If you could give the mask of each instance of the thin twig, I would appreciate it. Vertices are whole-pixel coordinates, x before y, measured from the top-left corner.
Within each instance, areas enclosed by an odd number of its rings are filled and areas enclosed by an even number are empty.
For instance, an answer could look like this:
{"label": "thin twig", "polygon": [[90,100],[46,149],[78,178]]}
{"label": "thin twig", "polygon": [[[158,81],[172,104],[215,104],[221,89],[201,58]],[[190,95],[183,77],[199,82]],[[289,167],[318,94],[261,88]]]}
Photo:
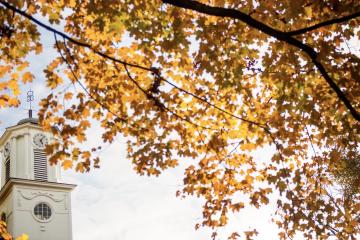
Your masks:
{"label": "thin twig", "polygon": [[[126,124],[130,124],[129,123],[127,119],[120,116],[114,112],[105,104],[100,100],[99,100],[97,96],[95,96],[89,92],[85,86],[84,86],[75,73],[70,64],[67,60],[65,56],[63,55],[57,39],[56,33],[54,33],[54,35],[56,46],[61,57],[66,64],[67,64],[68,68],[70,71],[75,80],[80,86],[86,94],[98,104],[105,109],[111,114],[117,118],[114,120],[119,120],[124,123]],[[70,53],[66,46],[64,44],[66,51],[67,49],[68,53],[69,55]],[[138,129],[142,131],[146,129]]]}
{"label": "thin twig", "polygon": [[[142,88],[139,84],[131,75],[126,64],[123,64],[124,67],[127,75],[129,79],[133,82],[140,91],[144,93],[144,94],[148,99],[153,101],[155,105],[164,110],[170,113],[175,116],[175,117],[192,125],[208,130],[218,131],[220,129],[216,129],[208,127],[203,126],[195,123],[191,121],[184,117],[183,117],[176,113],[172,110],[167,107],[162,103],[153,95],[149,92]],[[115,62],[114,61],[114,65],[118,72],[120,72]]]}

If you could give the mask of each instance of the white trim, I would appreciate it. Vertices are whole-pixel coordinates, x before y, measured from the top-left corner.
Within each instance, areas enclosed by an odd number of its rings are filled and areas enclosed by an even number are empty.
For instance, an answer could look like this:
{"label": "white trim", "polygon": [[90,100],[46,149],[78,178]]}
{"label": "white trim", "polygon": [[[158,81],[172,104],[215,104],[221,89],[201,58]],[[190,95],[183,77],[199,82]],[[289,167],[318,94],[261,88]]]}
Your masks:
{"label": "white trim", "polygon": [[77,185],[71,184],[52,182],[47,182],[39,181],[24,179],[10,178],[10,179],[2,188],[0,192],[0,200],[4,198],[8,193],[11,188],[15,185],[27,186],[32,187],[36,187],[53,188],[56,192],[56,189],[61,190],[68,190],[72,191],[76,186]]}
{"label": "white trim", "polygon": [[26,124],[16,125],[12,126],[7,128],[0,138],[0,146],[4,144],[7,140],[11,134],[12,131],[26,127],[39,130],[44,131],[41,127],[42,126],[31,123],[24,123]]}

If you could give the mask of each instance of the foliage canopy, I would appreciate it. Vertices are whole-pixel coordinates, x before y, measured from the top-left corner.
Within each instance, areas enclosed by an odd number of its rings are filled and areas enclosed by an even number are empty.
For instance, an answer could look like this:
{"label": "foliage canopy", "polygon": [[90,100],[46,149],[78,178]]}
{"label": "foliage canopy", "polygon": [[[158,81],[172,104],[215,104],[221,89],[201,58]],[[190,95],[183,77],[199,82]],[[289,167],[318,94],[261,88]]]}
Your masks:
{"label": "foliage canopy", "polygon": [[[54,34],[54,47],[59,54],[44,70],[47,80],[47,87],[55,92],[41,102],[40,118],[45,129],[51,130],[61,139],[46,147],[53,163],[60,161],[64,168],[74,167],[82,173],[100,165],[96,153],[102,146],[79,147],[75,144],[86,142],[88,138],[86,131],[94,120],[101,124],[104,142],[112,142],[118,134],[128,137],[128,156],[139,174],[157,175],[189,158],[192,162],[185,172],[183,189],[178,192],[179,196],[196,195],[205,199],[202,225],[215,228],[227,225],[229,212],[241,211],[245,206],[253,205],[258,208],[269,203],[270,196],[277,196],[277,210],[274,220],[279,227],[279,239],[286,239],[301,233],[306,239],[325,239],[332,236],[342,239],[354,239],[360,231],[359,219],[360,205],[359,191],[360,175],[351,169],[359,169],[360,95],[360,60],[348,42],[359,40],[360,2],[351,0],[338,1],[284,0],[273,1],[255,0],[161,0],[152,1],[138,0],[91,1],[63,0],[54,1],[14,0],[0,0],[0,84],[0,107],[18,106],[19,84],[33,81],[34,75],[26,70],[29,65],[26,58],[30,53],[42,54],[41,28]],[[264,156],[261,162],[253,161],[252,152],[270,145],[276,149],[276,154]],[[235,239],[243,234],[250,239],[257,231],[234,234],[229,238]],[[75,91],[70,85],[76,86],[82,90]]]}

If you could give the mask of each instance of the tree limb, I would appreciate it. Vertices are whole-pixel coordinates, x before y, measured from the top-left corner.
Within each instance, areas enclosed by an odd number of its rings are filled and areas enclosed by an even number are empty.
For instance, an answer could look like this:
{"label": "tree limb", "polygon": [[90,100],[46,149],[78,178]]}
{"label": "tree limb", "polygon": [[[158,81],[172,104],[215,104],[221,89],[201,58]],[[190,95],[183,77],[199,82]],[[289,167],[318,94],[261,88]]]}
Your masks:
{"label": "tree limb", "polygon": [[102,57],[118,63],[144,70],[149,71],[151,71],[151,69],[147,67],[139,65],[124,61],[108,55],[94,48],[89,44],[84,42],[82,42],[71,37],[60,31],[59,31],[52,27],[43,23],[37,19],[26,13],[26,12],[19,9],[2,0],[0,0],[0,3],[8,9],[9,9],[18,14],[28,19],[36,24],[53,33],[62,37],[72,43],[85,48],[89,49],[98,55]]}
{"label": "tree limb", "polygon": [[[62,51],[59,45],[59,41],[58,41],[56,33],[54,33],[55,44],[59,54],[64,62],[67,66],[75,80],[80,86],[87,95],[98,104],[114,116],[121,122],[125,124],[129,124],[128,119],[125,118],[112,111],[107,105],[100,100],[98,96],[95,96],[89,92],[87,88],[85,87],[77,76],[68,60],[66,58],[62,53]],[[71,54],[67,47],[64,41],[64,46],[68,54]],[[145,129],[143,128],[138,131],[144,131]]]}
{"label": "tree limb", "polygon": [[[252,17],[237,10],[217,7],[213,7],[191,0],[161,0],[165,3],[175,6],[196,11],[204,14],[222,17],[228,17],[240,20],[260,31],[279,40],[287,43],[301,49],[310,57],[317,68],[333,90],[334,90],[338,97],[348,109],[353,117],[358,121],[360,121],[360,114],[352,105],[350,101],[329,75],[324,67],[317,59],[317,55],[318,55],[314,49],[298,40],[292,37],[287,33],[272,28],[252,18]],[[57,30],[41,22],[25,12],[20,10],[6,2],[0,0],[0,3],[7,8],[30,20],[45,29],[61,36],[65,39],[79,46],[87,48],[91,50],[100,56],[110,60],[114,62],[152,72],[151,68],[146,67],[121,60],[115,58],[95,49],[90,45],[70,37],[64,33]]]}
{"label": "tree limb", "polygon": [[[184,117],[179,115],[179,114],[165,106],[162,102],[151,93],[147,91],[143,88],[140,85],[132,76],[128,68],[124,63],[123,66],[125,69],[127,75],[131,82],[145,95],[148,100],[153,101],[154,104],[160,109],[168,112],[177,118],[194,126],[200,128],[208,130],[219,131],[219,129],[215,129],[210,127],[200,125],[188,119],[188,117]],[[115,62],[114,61],[114,66],[119,73],[120,71],[120,70],[117,66]]]}
{"label": "tree limb", "polygon": [[56,36],[57,35],[63,37],[63,39],[68,41],[79,46],[84,47],[89,49],[98,55],[106,59],[110,60],[114,63],[119,63],[127,67],[129,66],[151,72],[152,73],[160,78],[172,86],[185,93],[190,95],[203,102],[232,117],[236,118],[240,120],[259,127],[268,130],[266,126],[260,123],[249,120],[235,115],[225,110],[220,108],[204,99],[179,87],[167,80],[162,77],[157,70],[151,67],[147,67],[127,62],[113,57],[103,53],[93,48],[90,44],[78,41],[79,40],[74,39],[67,35],[41,22],[33,17],[29,15],[25,12],[20,10],[15,7],[10,5],[7,3],[0,0],[0,3],[9,9],[28,19],[32,21],[36,24],[42,27],[51,32]]}
{"label": "tree limb", "polygon": [[302,34],[318,29],[318,28],[327,26],[338,23],[342,23],[355,18],[360,17],[360,12],[355,12],[355,13],[342,17],[325,21],[323,22],[318,23],[312,26],[296,30],[288,32],[287,33],[291,36],[293,36]]}
{"label": "tree limb", "polygon": [[237,19],[262,32],[279,40],[287,43],[293,46],[302,50],[309,56],[313,63],[318,69],[330,87],[334,90],[338,97],[343,103],[347,107],[354,119],[360,122],[360,114],[352,105],[350,101],[345,94],[340,88],[334,81],[327,72],[325,68],[317,59],[318,53],[311,47],[303,43],[299,40],[291,36],[289,33],[280,31],[269,26],[263,23],[240,11],[233,9],[219,7],[215,7],[211,6],[192,0],[162,0],[164,3],[185,9],[191,10],[208,15],[222,17],[227,17]]}

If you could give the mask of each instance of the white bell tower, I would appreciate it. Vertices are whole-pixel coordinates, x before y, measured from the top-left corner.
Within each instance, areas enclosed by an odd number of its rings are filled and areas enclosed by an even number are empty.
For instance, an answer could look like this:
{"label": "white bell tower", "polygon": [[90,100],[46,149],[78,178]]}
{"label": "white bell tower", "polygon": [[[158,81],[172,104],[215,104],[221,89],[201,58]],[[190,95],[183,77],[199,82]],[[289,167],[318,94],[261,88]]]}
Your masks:
{"label": "white bell tower", "polygon": [[40,126],[37,119],[33,118],[31,110],[29,110],[29,118],[19,121],[17,125],[6,128],[6,130],[0,138],[1,166],[0,215],[2,220],[7,222],[8,230],[15,238],[24,233],[28,235],[31,240],[72,240],[71,208],[71,192],[76,185],[59,183],[61,166],[59,165],[50,165],[44,151],[45,145],[52,140],[52,134],[48,132],[44,132]]}

